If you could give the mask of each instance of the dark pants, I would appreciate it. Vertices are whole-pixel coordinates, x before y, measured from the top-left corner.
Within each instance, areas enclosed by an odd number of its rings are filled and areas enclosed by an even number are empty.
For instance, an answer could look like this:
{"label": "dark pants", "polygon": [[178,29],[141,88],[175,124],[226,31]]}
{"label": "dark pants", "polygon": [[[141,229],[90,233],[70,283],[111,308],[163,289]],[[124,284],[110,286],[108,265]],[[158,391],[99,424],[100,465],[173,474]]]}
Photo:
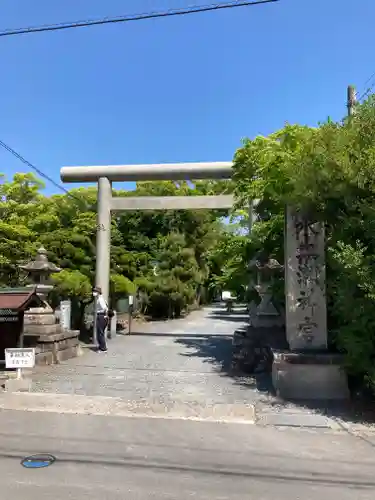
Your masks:
{"label": "dark pants", "polygon": [[97,338],[99,349],[103,351],[107,349],[105,331],[106,328],[108,323],[108,318],[103,314],[98,314],[97,317]]}

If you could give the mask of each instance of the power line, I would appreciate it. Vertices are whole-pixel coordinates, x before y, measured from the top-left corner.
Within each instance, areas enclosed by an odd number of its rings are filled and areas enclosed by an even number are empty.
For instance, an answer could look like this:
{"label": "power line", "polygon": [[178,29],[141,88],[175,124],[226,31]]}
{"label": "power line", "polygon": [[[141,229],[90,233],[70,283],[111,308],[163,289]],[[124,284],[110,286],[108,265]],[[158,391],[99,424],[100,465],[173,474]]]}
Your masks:
{"label": "power line", "polygon": [[[242,1],[237,0],[233,2],[220,4],[214,4],[203,6],[196,6],[186,9],[177,9],[165,11],[147,13],[130,16],[126,16],[111,18],[62,23],[58,24],[37,26],[7,30],[0,32],[0,37],[11,36],[41,32],[54,31],[99,25],[120,23],[176,16],[207,12],[232,8],[259,5],[278,2],[280,0],[264,0]],[[0,146],[9,152],[18,159],[41,176],[47,180],[60,190],[81,203],[82,200],[74,196],[67,190],[17,152],[7,144],[0,140]]]}
{"label": "power line", "polygon": [[105,18],[47,25],[34,26],[30,27],[14,29],[10,29],[0,32],[0,37],[11,36],[41,32],[54,31],[99,25],[120,23],[170,17],[214,11],[239,7],[253,6],[277,2],[281,0],[264,0],[242,1],[238,0],[233,2],[227,3],[214,4],[203,6],[195,6],[185,9],[176,9],[164,11],[151,12],[142,14],[138,14],[131,16],[126,16],[110,18]]}
{"label": "power line", "polygon": [[372,74],[365,82],[364,85],[365,86],[371,81],[372,81],[375,76],[375,72],[373,73]]}
{"label": "power line", "polygon": [[[358,101],[360,101],[364,98],[367,97],[375,86],[375,81],[367,90],[363,92],[363,93],[358,99]],[[374,75],[375,77],[375,74]]]}
{"label": "power line", "polygon": [[77,201],[81,204],[83,200],[73,195],[67,190],[38,168],[26,159],[16,151],[4,142],[0,140],[0,146],[6,150],[30,168],[39,174],[39,175],[47,180],[60,190],[69,196]]}
{"label": "power line", "polygon": [[368,95],[374,87],[375,85],[374,79],[375,77],[375,72],[373,72],[370,77],[366,80],[363,86],[365,88],[368,83],[372,82],[371,86],[364,91],[361,95],[362,96],[358,97],[359,92],[356,93],[356,94],[358,101],[360,101]]}

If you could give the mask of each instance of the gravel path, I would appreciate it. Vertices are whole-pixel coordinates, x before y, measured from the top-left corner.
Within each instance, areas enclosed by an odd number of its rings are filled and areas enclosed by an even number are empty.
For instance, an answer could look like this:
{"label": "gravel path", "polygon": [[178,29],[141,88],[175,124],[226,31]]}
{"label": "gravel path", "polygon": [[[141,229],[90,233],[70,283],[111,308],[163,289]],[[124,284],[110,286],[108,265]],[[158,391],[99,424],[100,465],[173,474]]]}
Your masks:
{"label": "gravel path", "polygon": [[230,368],[233,332],[245,324],[247,317],[238,310],[229,316],[225,314],[224,308],[218,305],[194,312],[184,319],[138,325],[138,332],[129,336],[118,336],[108,342],[109,349],[108,353],[97,353],[90,351],[83,356],[52,367],[38,369],[34,376],[33,392],[118,397],[133,401],[140,401],[168,405],[185,404],[203,406],[218,404],[233,404],[250,405],[261,399],[262,395],[257,391],[252,379],[235,379],[227,373]]}
{"label": "gravel path", "polygon": [[[12,398],[11,394],[0,402],[1,409],[13,409],[32,408],[36,411],[54,411],[122,415],[142,415],[158,417],[187,418],[222,421],[255,421],[261,425],[325,428],[350,428],[361,433],[373,431],[374,426],[369,426],[369,421],[351,407],[340,404],[334,406],[316,402],[308,402],[296,404],[279,401],[269,394],[269,376],[247,377],[235,376],[230,372],[233,332],[247,323],[247,315],[238,308],[231,316],[226,314],[223,306],[217,305],[194,312],[184,319],[134,325],[136,332],[130,335],[119,335],[109,341],[109,353],[97,353],[87,349],[82,357],[69,360],[59,365],[37,368],[33,376],[33,400],[31,394]],[[39,398],[40,393],[49,393],[49,397]]]}

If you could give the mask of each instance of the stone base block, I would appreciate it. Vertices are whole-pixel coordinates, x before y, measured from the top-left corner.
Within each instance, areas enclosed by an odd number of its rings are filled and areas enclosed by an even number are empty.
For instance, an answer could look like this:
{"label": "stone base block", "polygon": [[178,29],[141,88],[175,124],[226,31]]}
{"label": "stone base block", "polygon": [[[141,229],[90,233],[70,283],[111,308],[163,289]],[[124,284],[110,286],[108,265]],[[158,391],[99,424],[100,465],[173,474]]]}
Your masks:
{"label": "stone base block", "polygon": [[9,378],[9,379],[5,381],[5,391],[10,392],[29,392],[31,391],[32,381],[30,378],[23,378],[19,379],[13,378]]}
{"label": "stone base block", "polygon": [[65,349],[58,351],[43,351],[37,354],[36,355],[36,365],[40,366],[41,365],[45,365],[58,364],[63,361],[73,358],[78,357],[82,355],[82,347],[78,344],[75,346],[69,347]]}
{"label": "stone base block", "polygon": [[55,331],[47,334],[40,334],[39,336],[35,336],[29,333],[25,334],[24,342],[29,347],[35,347],[36,355],[36,365],[43,365],[56,364],[74,357],[80,356],[82,352],[79,342],[79,331],[73,330],[62,330],[55,325]]}
{"label": "stone base block", "polygon": [[341,366],[342,357],[325,353],[313,354],[315,353],[274,353],[274,357],[272,369],[272,380],[274,388],[278,396],[287,400],[346,400],[350,398],[347,377]]}
{"label": "stone base block", "polygon": [[55,324],[29,324],[24,327],[24,334],[28,336],[38,336],[51,335],[56,334],[58,330],[60,333],[60,326]]}

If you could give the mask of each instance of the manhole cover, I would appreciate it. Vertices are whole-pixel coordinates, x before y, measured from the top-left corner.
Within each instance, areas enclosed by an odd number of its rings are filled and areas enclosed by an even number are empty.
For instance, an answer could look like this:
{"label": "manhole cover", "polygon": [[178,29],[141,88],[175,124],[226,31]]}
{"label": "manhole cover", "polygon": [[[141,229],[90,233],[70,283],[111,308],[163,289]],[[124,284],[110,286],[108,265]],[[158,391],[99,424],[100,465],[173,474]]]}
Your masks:
{"label": "manhole cover", "polygon": [[54,456],[47,454],[43,454],[39,455],[34,455],[26,457],[21,461],[21,465],[26,468],[44,468],[49,466],[54,463],[56,459]]}

